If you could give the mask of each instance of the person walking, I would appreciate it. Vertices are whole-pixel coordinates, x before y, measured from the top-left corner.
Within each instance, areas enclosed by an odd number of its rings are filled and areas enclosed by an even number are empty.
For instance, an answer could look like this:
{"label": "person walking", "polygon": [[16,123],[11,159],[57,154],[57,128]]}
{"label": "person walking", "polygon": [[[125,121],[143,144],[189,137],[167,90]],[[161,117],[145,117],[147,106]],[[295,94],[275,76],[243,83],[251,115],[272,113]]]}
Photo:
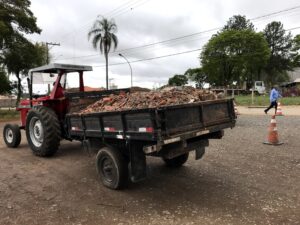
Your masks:
{"label": "person walking", "polygon": [[267,113],[271,108],[275,107],[275,115],[277,112],[277,108],[278,104],[277,102],[278,98],[281,98],[282,97],[279,93],[277,89],[277,87],[272,87],[272,89],[270,95],[270,106],[268,108],[264,110],[265,114],[267,114]]}

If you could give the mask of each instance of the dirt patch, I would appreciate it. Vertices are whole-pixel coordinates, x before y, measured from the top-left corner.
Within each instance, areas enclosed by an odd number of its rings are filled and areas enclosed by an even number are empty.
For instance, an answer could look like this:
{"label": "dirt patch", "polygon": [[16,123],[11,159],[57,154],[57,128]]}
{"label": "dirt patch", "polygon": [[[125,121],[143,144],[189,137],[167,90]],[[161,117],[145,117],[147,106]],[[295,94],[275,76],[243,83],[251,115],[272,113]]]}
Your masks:
{"label": "dirt patch", "polygon": [[[223,140],[211,140],[204,157],[200,161],[195,161],[193,153],[186,164],[180,169],[168,169],[159,158],[147,158],[148,179],[142,183],[130,184],[128,189],[121,191],[112,191],[102,186],[98,179],[95,168],[95,154],[90,155],[81,148],[81,143],[63,141],[58,154],[51,158],[40,158],[33,155],[27,145],[24,134],[20,147],[12,150],[5,147],[1,139],[0,144],[0,225],[21,224],[77,224],[97,225],[102,224],[198,224],[264,224],[299,224],[300,218],[299,210],[300,206],[300,146],[299,139],[300,127],[295,125],[300,123],[300,117],[289,116],[277,118],[279,137],[285,145],[275,147],[262,144],[267,135],[267,127],[270,121],[270,116],[252,116],[240,115],[234,129],[226,131]],[[1,134],[4,124],[0,122]]]}

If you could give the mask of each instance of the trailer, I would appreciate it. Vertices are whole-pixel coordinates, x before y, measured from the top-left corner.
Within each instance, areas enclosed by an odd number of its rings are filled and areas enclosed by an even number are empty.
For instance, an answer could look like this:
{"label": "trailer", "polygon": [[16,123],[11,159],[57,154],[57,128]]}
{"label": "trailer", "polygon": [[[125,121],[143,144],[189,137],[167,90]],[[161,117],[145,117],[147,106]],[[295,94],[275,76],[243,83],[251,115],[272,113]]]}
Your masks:
{"label": "trailer", "polygon": [[[55,63],[32,69],[30,72],[28,81],[29,99],[23,99],[17,108],[21,116],[21,124],[6,124],[3,130],[3,138],[8,148],[17,148],[21,141],[21,129],[25,130],[27,141],[34,155],[41,157],[49,157],[55,154],[59,148],[62,139],[71,141],[76,140],[82,142],[84,147],[90,150],[96,149],[97,153],[96,160],[96,168],[104,185],[112,189],[119,189],[125,187],[130,178],[134,183],[145,179],[147,174],[146,165],[146,156],[161,157],[168,167],[180,167],[187,161],[190,151],[195,151],[195,158],[199,159],[205,154],[205,149],[209,144],[209,139],[222,138],[224,129],[235,127],[236,116],[232,99],[217,100],[152,108],[138,109],[123,111],[103,112],[83,114],[79,114],[80,110],[100,99],[111,94],[130,92],[130,89],[110,90],[91,92],[86,92],[84,86],[84,79],[83,72],[92,71],[92,67],[83,65],[72,65]],[[45,75],[55,79],[52,90],[49,95],[38,95],[33,92],[34,79]],[[68,91],[67,82],[78,77],[78,91]]]}
{"label": "trailer", "polygon": [[201,159],[205,152],[205,147],[209,146],[209,139],[221,139],[226,128],[233,128],[235,125],[236,117],[232,99],[225,99],[195,103],[167,106],[159,108],[151,108],[112,112],[105,112],[82,114],[68,114],[66,117],[69,139],[82,141],[87,148],[93,148],[96,142],[96,149],[100,149],[97,155],[96,160],[97,170],[104,185],[113,189],[118,189],[127,185],[128,175],[133,182],[141,181],[146,178],[146,156],[150,156],[161,157],[168,167],[179,167],[187,161],[190,151],[195,151],[195,159]]}

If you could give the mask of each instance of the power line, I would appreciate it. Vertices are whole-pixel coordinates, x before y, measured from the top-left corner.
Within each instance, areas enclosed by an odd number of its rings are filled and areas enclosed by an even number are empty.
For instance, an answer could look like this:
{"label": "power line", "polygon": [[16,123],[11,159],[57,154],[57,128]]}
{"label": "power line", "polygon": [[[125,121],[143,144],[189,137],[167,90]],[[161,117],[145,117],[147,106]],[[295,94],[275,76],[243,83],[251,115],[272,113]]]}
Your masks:
{"label": "power line", "polygon": [[104,15],[108,16],[108,15],[112,14],[121,9],[125,6],[129,4],[131,1],[132,0],[129,0],[127,1],[123,4],[116,8],[104,14]]}
{"label": "power line", "polygon": [[[144,61],[148,61],[157,59],[169,57],[174,56],[185,54],[198,51],[203,50],[200,48],[201,49],[197,48],[199,49],[188,50],[188,51],[181,52],[165,55],[154,57],[142,59],[131,61],[128,62],[131,63],[135,63]],[[114,64],[109,64],[109,66],[113,66],[127,64],[125,63],[112,63]],[[300,25],[299,27],[297,27],[286,29],[286,31],[294,30],[296,29],[300,29]],[[93,66],[96,67],[105,67],[105,65],[95,65],[97,66]]]}
{"label": "power line", "polygon": [[145,0],[144,2],[142,1],[135,5],[133,5],[128,9],[124,11],[119,13],[119,14],[114,15],[114,19],[115,18],[124,14],[137,8],[138,7],[142,6],[143,5],[149,1],[150,0]]}
{"label": "power line", "polygon": [[137,0],[133,1],[129,4],[122,8],[116,11],[111,14],[108,14],[108,16],[113,17],[117,16],[116,15],[124,13],[124,12],[129,10],[137,4],[141,3],[140,2],[140,0]]}
{"label": "power line", "polygon": [[[188,37],[195,36],[201,34],[208,33],[222,29],[224,27],[216,27],[218,28],[214,28],[207,30],[198,32],[187,35],[182,36],[162,41],[152,43],[135,47],[120,50],[117,52],[124,52],[130,50],[136,49],[138,48],[147,47],[159,44],[164,44],[164,43],[176,40],[183,39]],[[297,6],[276,12],[271,13],[260,16],[250,19],[251,20],[256,20],[274,15],[285,12],[300,8],[300,4],[299,6]]]}
{"label": "power line", "polygon": [[[66,58],[61,58],[65,60],[71,59],[86,58],[98,57],[100,56],[99,53],[97,54],[93,54],[81,56],[70,57]],[[174,43],[171,43],[166,46],[162,46],[159,48],[153,49],[149,49],[152,50],[158,50],[170,47],[178,44],[178,42]],[[202,39],[209,38],[209,36],[205,36],[205,37],[198,38],[189,40],[188,42],[192,42],[201,40]],[[121,53],[120,51],[114,51],[116,52],[111,52],[110,55],[117,55]],[[180,41],[181,44],[182,42],[182,40],[178,40]],[[188,41],[183,41],[186,42]],[[130,53],[129,54],[130,56]]]}
{"label": "power line", "polygon": [[289,29],[286,29],[286,31],[288,31],[295,30],[300,28],[300,26],[292,28]]}
{"label": "power line", "polygon": [[[154,57],[142,59],[131,61],[128,62],[130,63],[135,63],[144,61],[148,61],[157,59],[169,57],[178,55],[190,53],[202,50],[198,48],[199,49],[195,49],[187,51],[175,53],[161,56]],[[109,66],[113,66],[127,64],[127,62],[125,63],[117,63],[109,64]],[[94,65],[96,66],[92,66],[95,67],[105,67],[105,65]]]}
{"label": "power line", "polygon": [[[170,39],[158,42],[148,44],[119,50],[119,51],[112,53],[113,54],[117,54],[126,52],[150,47],[161,44],[166,44],[169,42],[181,40],[183,40],[190,37],[199,35],[200,34],[208,33],[221,29],[221,27],[217,28],[215,28],[208,30],[195,33],[188,35],[183,36]],[[283,10],[280,10],[280,11],[267,14],[251,19],[252,20],[257,20],[262,18],[266,18],[267,16],[271,16],[278,15],[278,14],[286,12],[300,8],[300,6],[297,6]],[[84,58],[95,57],[100,55],[98,54],[90,54],[92,55],[78,56],[74,57],[64,58],[66,60],[71,59]],[[296,28],[292,28],[294,29],[289,29],[291,30],[298,29]]]}
{"label": "power line", "polygon": [[299,5],[297,6],[296,6],[282,10],[275,12],[260,16],[256,17],[255,17],[249,20],[256,20],[264,18],[275,15],[290,11],[297,9],[299,9],[300,7],[300,5]]}
{"label": "power line", "polygon": [[[179,40],[182,40],[191,37],[199,35],[206,33],[211,33],[211,32],[219,30],[223,28],[224,27],[217,27],[219,28],[215,28],[186,35],[169,39],[161,41],[143,45],[138,46],[124,49],[122,49],[116,52],[117,54],[126,52],[139,49],[146,48],[161,44],[167,44],[167,43]],[[300,4],[299,6],[296,6],[282,10],[275,12],[270,13],[250,19],[251,20],[253,21],[258,20],[272,16],[288,12],[300,8]],[[84,58],[98,56],[98,54],[92,54],[94,55],[90,55],[73,57],[72,58]],[[71,59],[71,56],[70,58],[65,58],[67,59]]]}
{"label": "power line", "polygon": [[[133,2],[129,1],[126,2],[120,6],[112,10],[107,13],[104,13],[104,17],[116,17],[121,15],[132,9],[133,7],[136,8],[144,4],[149,0],[144,1],[146,2],[138,2],[141,0],[134,0]],[[74,30],[62,35],[61,37],[66,37],[60,40],[62,41],[65,40],[72,34],[73,34],[79,30],[86,28],[90,25],[91,22],[95,20],[94,18],[89,20],[87,20],[89,21],[78,27]]]}

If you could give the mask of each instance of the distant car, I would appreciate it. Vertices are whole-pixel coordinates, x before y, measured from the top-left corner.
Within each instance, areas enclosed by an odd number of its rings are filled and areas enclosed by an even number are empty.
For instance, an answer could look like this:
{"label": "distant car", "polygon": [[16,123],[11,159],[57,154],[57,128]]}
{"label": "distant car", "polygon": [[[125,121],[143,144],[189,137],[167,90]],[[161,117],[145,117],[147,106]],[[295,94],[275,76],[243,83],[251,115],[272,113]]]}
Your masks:
{"label": "distant car", "polygon": [[[255,81],[254,86],[254,91],[261,95],[266,93],[266,89],[263,81]],[[252,91],[252,89],[249,90]]]}

